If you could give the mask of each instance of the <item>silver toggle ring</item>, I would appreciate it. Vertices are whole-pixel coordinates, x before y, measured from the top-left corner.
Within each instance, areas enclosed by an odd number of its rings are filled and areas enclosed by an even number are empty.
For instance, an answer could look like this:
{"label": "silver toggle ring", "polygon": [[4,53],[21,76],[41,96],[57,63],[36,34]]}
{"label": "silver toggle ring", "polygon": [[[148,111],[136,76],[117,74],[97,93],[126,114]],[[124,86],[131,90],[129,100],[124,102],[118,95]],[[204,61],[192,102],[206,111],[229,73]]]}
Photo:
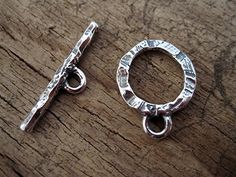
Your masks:
{"label": "silver toggle ring", "polygon": [[[194,93],[196,85],[196,73],[193,65],[190,59],[183,52],[178,49],[173,45],[167,42],[159,40],[144,40],[135,46],[127,53],[121,58],[117,72],[117,81],[120,92],[123,98],[128,105],[133,108],[140,110],[143,115],[143,125],[144,131],[152,137],[157,138],[162,138],[167,136],[171,132],[172,124],[171,115],[175,112],[184,108],[188,103],[191,99]],[[168,103],[162,104],[156,104],[147,102],[137,96],[136,96],[129,83],[129,70],[132,62],[134,58],[142,52],[146,50],[152,50],[155,49],[162,51],[167,54],[174,59],[180,64],[184,74],[184,83],[182,91],[179,95],[175,100]],[[164,129],[159,132],[156,132],[150,128],[148,122],[151,117],[162,117],[164,120]]]}

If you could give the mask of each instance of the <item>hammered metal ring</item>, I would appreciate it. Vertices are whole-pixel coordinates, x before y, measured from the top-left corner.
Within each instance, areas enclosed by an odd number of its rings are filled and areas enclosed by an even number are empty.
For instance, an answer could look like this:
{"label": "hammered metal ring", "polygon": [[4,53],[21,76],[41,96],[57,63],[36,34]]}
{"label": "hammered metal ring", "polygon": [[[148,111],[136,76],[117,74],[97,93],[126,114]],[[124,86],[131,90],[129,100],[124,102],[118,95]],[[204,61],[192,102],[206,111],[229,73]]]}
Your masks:
{"label": "hammered metal ring", "polygon": [[[155,138],[161,138],[166,136],[169,134],[172,127],[171,115],[175,112],[185,107],[191,99],[194,93],[196,85],[196,73],[193,65],[190,59],[183,52],[178,49],[173,45],[167,42],[160,40],[144,40],[135,46],[127,53],[121,58],[117,72],[117,81],[120,93],[127,104],[131,107],[139,110],[143,115],[143,125],[144,131],[150,135]],[[152,50],[155,49],[159,50],[167,54],[174,59],[180,64],[184,74],[184,83],[183,88],[181,92],[177,98],[173,101],[163,104],[156,104],[147,102],[137,96],[136,96],[129,83],[129,70],[132,62],[134,58],[142,52],[148,50]],[[148,124],[149,118],[154,116],[159,117],[164,117],[165,128],[159,132],[155,132],[150,128]]]}

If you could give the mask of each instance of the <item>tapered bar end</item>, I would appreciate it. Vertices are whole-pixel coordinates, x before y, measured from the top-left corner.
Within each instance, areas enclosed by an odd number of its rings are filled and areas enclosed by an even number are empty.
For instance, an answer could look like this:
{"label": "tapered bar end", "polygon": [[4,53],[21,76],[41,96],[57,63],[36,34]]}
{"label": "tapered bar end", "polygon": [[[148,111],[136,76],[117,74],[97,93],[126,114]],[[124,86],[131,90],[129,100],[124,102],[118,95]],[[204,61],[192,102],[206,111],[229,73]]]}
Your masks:
{"label": "tapered bar end", "polygon": [[95,21],[91,21],[90,25],[94,26],[96,28],[100,27],[99,26]]}
{"label": "tapered bar end", "polygon": [[22,131],[27,132],[31,132],[33,130],[31,129],[30,129],[26,123],[25,122],[25,121],[21,123],[20,128]]}
{"label": "tapered bar end", "polygon": [[26,125],[23,121],[23,123],[21,123],[20,128],[22,131],[26,131]]}
{"label": "tapered bar end", "polygon": [[32,132],[33,129],[35,125],[39,119],[39,118],[41,114],[38,113],[40,112],[39,109],[37,109],[33,108],[29,114],[27,116],[23,122],[21,123],[20,128],[23,131],[28,132]]}

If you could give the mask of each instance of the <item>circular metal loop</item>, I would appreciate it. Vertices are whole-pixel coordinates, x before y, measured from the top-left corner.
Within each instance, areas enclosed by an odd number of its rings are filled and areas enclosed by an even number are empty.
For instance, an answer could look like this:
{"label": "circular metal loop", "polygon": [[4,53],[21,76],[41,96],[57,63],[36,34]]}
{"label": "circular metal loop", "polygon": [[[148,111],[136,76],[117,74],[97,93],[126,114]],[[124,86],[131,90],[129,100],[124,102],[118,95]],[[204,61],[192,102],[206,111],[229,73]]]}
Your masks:
{"label": "circular metal loop", "polygon": [[158,132],[153,131],[149,126],[149,121],[151,117],[147,115],[143,117],[143,128],[145,132],[146,133],[152,137],[155,138],[163,138],[167,136],[170,132],[172,128],[172,121],[171,116],[161,116],[164,120],[164,129],[162,131]]}
{"label": "circular metal loop", "polygon": [[[141,111],[145,115],[170,115],[175,112],[185,107],[188,103],[192,97],[195,90],[196,84],[196,73],[193,65],[190,59],[183,52],[178,49],[173,45],[167,42],[159,40],[144,40],[135,46],[127,53],[121,58],[117,72],[117,81],[120,92],[123,98],[128,105]],[[129,83],[129,70],[132,62],[134,58],[142,52],[146,50],[151,50],[154,49],[160,50],[167,54],[174,59],[180,64],[184,74],[184,83],[182,91],[179,95],[175,100],[168,103],[162,104],[156,104],[147,102],[137,96],[136,96]]]}
{"label": "circular metal loop", "polygon": [[78,76],[80,80],[80,82],[78,86],[74,87],[70,86],[67,80],[65,81],[64,85],[64,89],[68,92],[72,94],[76,94],[81,92],[85,89],[86,85],[86,79],[85,75],[79,68],[75,67],[73,67],[72,73]]}

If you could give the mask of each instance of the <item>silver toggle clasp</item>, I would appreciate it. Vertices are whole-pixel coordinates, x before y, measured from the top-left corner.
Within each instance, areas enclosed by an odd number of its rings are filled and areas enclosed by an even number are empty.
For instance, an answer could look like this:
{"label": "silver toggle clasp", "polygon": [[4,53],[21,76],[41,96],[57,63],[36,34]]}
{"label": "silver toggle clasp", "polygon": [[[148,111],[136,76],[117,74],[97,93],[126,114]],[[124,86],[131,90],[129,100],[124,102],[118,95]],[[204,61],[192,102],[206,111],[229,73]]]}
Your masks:
{"label": "silver toggle clasp", "polygon": [[[32,109],[26,118],[21,124],[20,126],[21,130],[26,131],[31,131],[34,127],[37,122],[44,113],[49,106],[54,97],[57,95],[58,91],[62,88],[68,92],[73,94],[82,92],[86,86],[86,78],[84,74],[76,65],[79,61],[79,59],[85,49],[90,43],[98,26],[96,22],[91,22],[83,34],[80,39],[72,50],[68,57],[66,58],[64,62],[58,69],[46,88],[40,96],[37,103],[36,104]],[[74,87],[70,86],[67,79],[70,74],[74,74],[79,77],[80,82],[78,86]]]}
{"label": "silver toggle clasp", "polygon": [[[193,65],[191,61],[186,54],[185,54],[173,45],[165,41],[159,40],[144,40],[139,43],[135,46],[127,53],[121,58],[118,68],[116,77],[119,89],[120,92],[125,102],[131,107],[137,109],[144,115],[143,120],[143,127],[144,131],[152,137],[157,138],[162,138],[167,136],[171,132],[172,124],[171,115],[175,112],[184,108],[188,103],[191,99],[194,93],[196,86],[196,73]],[[137,55],[144,51],[156,49],[162,51],[167,54],[175,60],[180,64],[184,74],[184,81],[183,88],[181,92],[177,98],[173,101],[163,104],[156,104],[147,102],[136,95],[131,87],[129,83],[129,70],[132,62]],[[164,118],[164,129],[159,132],[156,132],[150,128],[149,123],[151,117],[156,118]]]}

